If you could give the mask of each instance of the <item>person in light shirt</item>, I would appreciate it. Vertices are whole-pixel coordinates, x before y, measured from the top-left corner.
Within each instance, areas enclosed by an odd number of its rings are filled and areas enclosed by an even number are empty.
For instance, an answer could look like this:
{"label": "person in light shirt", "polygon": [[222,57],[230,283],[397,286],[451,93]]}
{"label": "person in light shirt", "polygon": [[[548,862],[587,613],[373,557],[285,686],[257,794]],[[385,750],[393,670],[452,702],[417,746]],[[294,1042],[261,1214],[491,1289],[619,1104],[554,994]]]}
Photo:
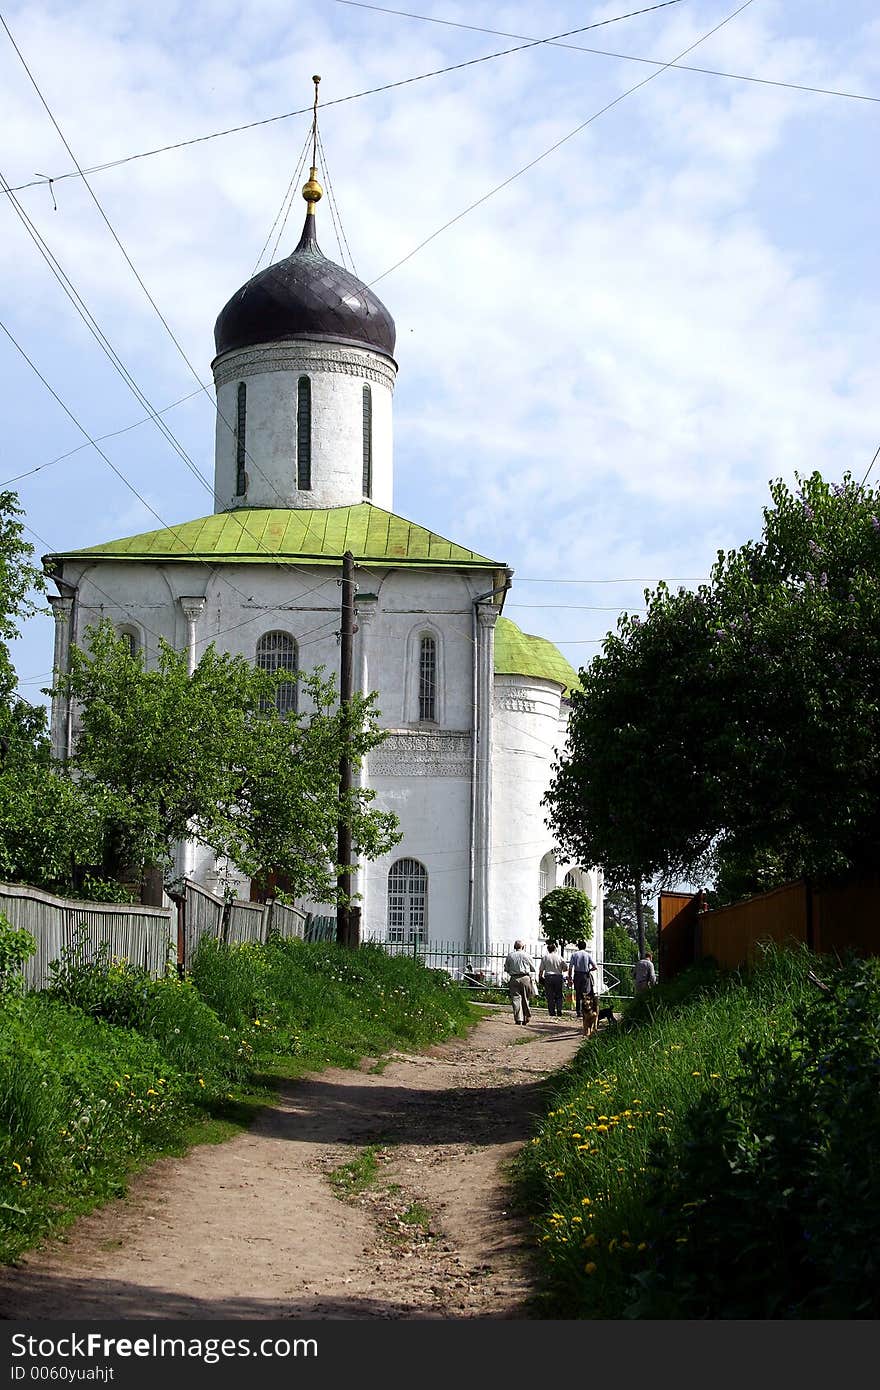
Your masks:
{"label": "person in light shirt", "polygon": [[563,1009],[563,987],[566,966],[560,950],[548,941],[547,948],[541,958],[538,973],[539,983],[543,983],[547,1003],[548,1017],[562,1017]]}
{"label": "person in light shirt", "polygon": [[514,1024],[524,1026],[531,1020],[530,998],[531,994],[531,979],[536,975],[533,960],[523,950],[523,941],[516,940],[512,951],[507,954],[503,969],[505,974],[509,976],[508,991],[514,1013]]}
{"label": "person in light shirt", "polygon": [[568,984],[574,986],[575,997],[576,1017],[582,1017],[583,997],[586,992],[594,993],[593,975],[597,968],[591,955],[586,948],[586,943],[583,939],[577,941],[577,948],[570,957],[568,975]]}
{"label": "person in light shirt", "polygon": [[637,995],[656,984],[657,980],[655,968],[653,964],[652,953],[651,949],[646,949],[643,955],[636,964],[634,973],[635,983],[635,991]]}

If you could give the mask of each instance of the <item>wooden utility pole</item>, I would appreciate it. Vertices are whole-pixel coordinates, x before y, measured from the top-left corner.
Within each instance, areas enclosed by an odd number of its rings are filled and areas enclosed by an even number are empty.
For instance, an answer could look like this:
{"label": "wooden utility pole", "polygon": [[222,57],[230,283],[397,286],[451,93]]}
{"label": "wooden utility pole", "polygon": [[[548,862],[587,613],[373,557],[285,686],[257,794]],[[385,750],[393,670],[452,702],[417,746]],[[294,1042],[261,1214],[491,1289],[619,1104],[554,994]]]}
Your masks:
{"label": "wooden utility pole", "polygon": [[[340,817],[338,822],[337,863],[341,868],[337,878],[338,895],[336,937],[337,943],[355,948],[359,945],[359,939],[352,939],[352,924],[357,934],[357,914],[350,913],[348,903],[351,891],[351,830],[342,813],[343,803],[347,801],[352,785],[352,766],[349,757],[343,756],[340,760]],[[343,555],[340,648],[340,708],[344,712],[351,701],[353,690],[353,649],[355,602],[354,558],[349,550]]]}

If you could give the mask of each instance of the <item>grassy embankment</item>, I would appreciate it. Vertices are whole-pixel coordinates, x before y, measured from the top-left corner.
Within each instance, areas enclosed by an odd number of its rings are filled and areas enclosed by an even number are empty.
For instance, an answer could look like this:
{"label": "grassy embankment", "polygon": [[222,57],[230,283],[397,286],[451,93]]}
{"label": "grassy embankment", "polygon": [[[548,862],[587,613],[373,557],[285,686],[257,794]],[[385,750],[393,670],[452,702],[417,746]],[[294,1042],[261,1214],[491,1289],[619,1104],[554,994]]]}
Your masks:
{"label": "grassy embankment", "polygon": [[[880,1147],[880,961],[833,963],[800,951],[770,952],[752,972],[723,973],[703,966],[634,1003],[622,1024],[587,1042],[555,1087],[549,1113],[515,1165],[519,1195],[536,1224],[544,1289],[538,1316],[570,1318],[863,1318],[880,1314],[880,1187],[876,1180],[876,1156]],[[807,979],[810,967],[831,987],[827,994]]]}
{"label": "grassy embankment", "polygon": [[192,1143],[224,1139],[251,1120],[278,1080],[332,1065],[346,1067],[395,1047],[419,1047],[463,1031],[478,1012],[448,977],[406,957],[392,958],[370,946],[353,953],[333,945],[277,940],[263,946],[221,947],[209,942],[198,952],[191,979],[151,981],[142,971],[106,958],[84,965],[73,952],[59,965],[52,990],[22,996],[10,983],[9,969],[0,989],[0,1262],[6,1262],[93,1205],[123,1192],[130,1172],[161,1154],[183,1152]]}

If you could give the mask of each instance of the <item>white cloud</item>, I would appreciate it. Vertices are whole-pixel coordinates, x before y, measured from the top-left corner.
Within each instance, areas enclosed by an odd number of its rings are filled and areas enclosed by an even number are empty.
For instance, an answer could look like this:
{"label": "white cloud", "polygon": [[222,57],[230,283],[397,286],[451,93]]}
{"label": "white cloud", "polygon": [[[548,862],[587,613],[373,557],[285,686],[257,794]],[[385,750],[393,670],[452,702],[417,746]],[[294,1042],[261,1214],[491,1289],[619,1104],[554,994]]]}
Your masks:
{"label": "white cloud", "polygon": [[[868,206],[856,227],[830,217],[823,195],[847,170],[855,188],[866,185],[870,105],[672,71],[658,77],[436,239],[376,287],[398,321],[397,505],[411,516],[535,576],[703,574],[717,549],[755,534],[769,478],[819,466],[834,476],[871,458],[877,433],[876,290]],[[506,46],[502,39],[324,4],[141,7],[46,0],[10,11],[6,17],[79,158],[89,164],[309,104],[311,72],[321,72],[324,101]],[[321,121],[331,177],[360,275],[369,280],[648,71],[643,65],[542,48],[325,110]],[[307,134],[306,116],[96,174],[92,183],[137,268],[203,379],[208,379],[215,314],[251,272]],[[77,179],[56,183],[57,214],[45,187],[20,196],[152,401],[162,406],[195,385]],[[845,30],[814,5],[798,10],[780,4],[753,6],[685,62],[870,93],[879,80],[871,5],[854,4]],[[6,207],[6,320],[88,428],[115,428],[143,413],[94,348]],[[20,487],[35,527],[57,543],[86,544],[148,526],[101,462],[79,457]],[[70,163],[9,47],[0,45],[0,119],[6,137],[0,168],[15,183]],[[111,455],[169,522],[208,511],[207,495],[148,428],[114,442]],[[3,358],[22,407],[11,414],[9,475],[80,442],[74,430],[11,356]],[[716,5],[673,9],[583,36],[583,43],[666,60],[727,12]],[[585,21],[573,2],[536,13],[526,5],[437,6],[437,14],[515,32],[554,32]],[[600,614],[535,609],[527,625],[561,639],[595,637],[609,625]],[[176,423],[190,453],[209,470],[214,424],[201,406]],[[319,211],[324,253],[337,257],[326,201]],[[297,199],[281,247],[291,249],[303,215]],[[81,479],[106,478],[97,493]]]}

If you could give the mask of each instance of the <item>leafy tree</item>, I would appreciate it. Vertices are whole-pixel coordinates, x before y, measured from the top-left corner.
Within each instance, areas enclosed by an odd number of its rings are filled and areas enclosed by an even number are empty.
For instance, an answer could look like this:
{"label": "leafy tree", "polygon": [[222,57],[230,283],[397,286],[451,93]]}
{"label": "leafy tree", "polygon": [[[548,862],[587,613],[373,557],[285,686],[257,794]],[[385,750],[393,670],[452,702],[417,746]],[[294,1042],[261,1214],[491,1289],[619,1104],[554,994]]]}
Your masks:
{"label": "leafy tree", "polygon": [[603,928],[603,957],[605,961],[612,961],[616,963],[634,963],[638,958],[638,952],[634,941],[626,929],[618,922],[606,917]]}
{"label": "leafy tree", "polygon": [[760,540],[719,555],[708,583],[693,591],[646,590],[647,618],[625,615],[573,692],[568,747],[557,764],[547,801],[558,842],[578,861],[602,864],[611,889],[658,879],[700,881],[713,875],[732,892],[806,875],[822,876],[871,866],[880,847],[880,526],[880,494],[845,477],[841,484],[828,484],[816,472],[791,492],[780,480],[773,484]]}
{"label": "leafy tree", "polygon": [[551,946],[557,945],[561,948],[580,939],[588,939],[591,934],[593,909],[589,897],[581,890],[574,887],[559,887],[552,890],[540,900],[539,914],[545,937]]}
{"label": "leafy tree", "polygon": [[[79,787],[104,810],[99,873],[106,878],[140,873],[153,862],[170,870],[174,845],[188,836],[211,849],[217,857],[228,857],[243,874],[266,881],[273,875],[285,882],[292,894],[327,902],[336,899],[336,833],[340,814],[351,824],[353,848],[369,858],[384,852],[399,839],[394,815],[370,808],[374,792],[354,787],[342,805],[339,799],[339,765],[343,755],[356,763],[385,736],[376,726],[371,697],[355,696],[345,711],[337,704],[334,683],[321,673],[266,672],[210,646],[190,677],[185,656],[162,642],[156,669],[146,670],[141,657],[106,622],[88,631],[89,651],[72,648],[70,675],[60,685],[76,700],[78,729],[72,765]],[[281,715],[275,708],[275,687],[289,680],[299,680],[301,711]]]}
{"label": "leafy tree", "polygon": [[[639,932],[636,896],[633,889],[619,888],[606,891],[603,898],[604,920],[603,931],[606,945],[605,954],[608,959],[629,960],[629,954],[611,957],[608,950],[608,932],[611,927],[628,936],[631,944],[638,944]],[[658,928],[653,908],[647,903],[643,902],[642,909],[646,944],[656,953],[658,947]]]}

